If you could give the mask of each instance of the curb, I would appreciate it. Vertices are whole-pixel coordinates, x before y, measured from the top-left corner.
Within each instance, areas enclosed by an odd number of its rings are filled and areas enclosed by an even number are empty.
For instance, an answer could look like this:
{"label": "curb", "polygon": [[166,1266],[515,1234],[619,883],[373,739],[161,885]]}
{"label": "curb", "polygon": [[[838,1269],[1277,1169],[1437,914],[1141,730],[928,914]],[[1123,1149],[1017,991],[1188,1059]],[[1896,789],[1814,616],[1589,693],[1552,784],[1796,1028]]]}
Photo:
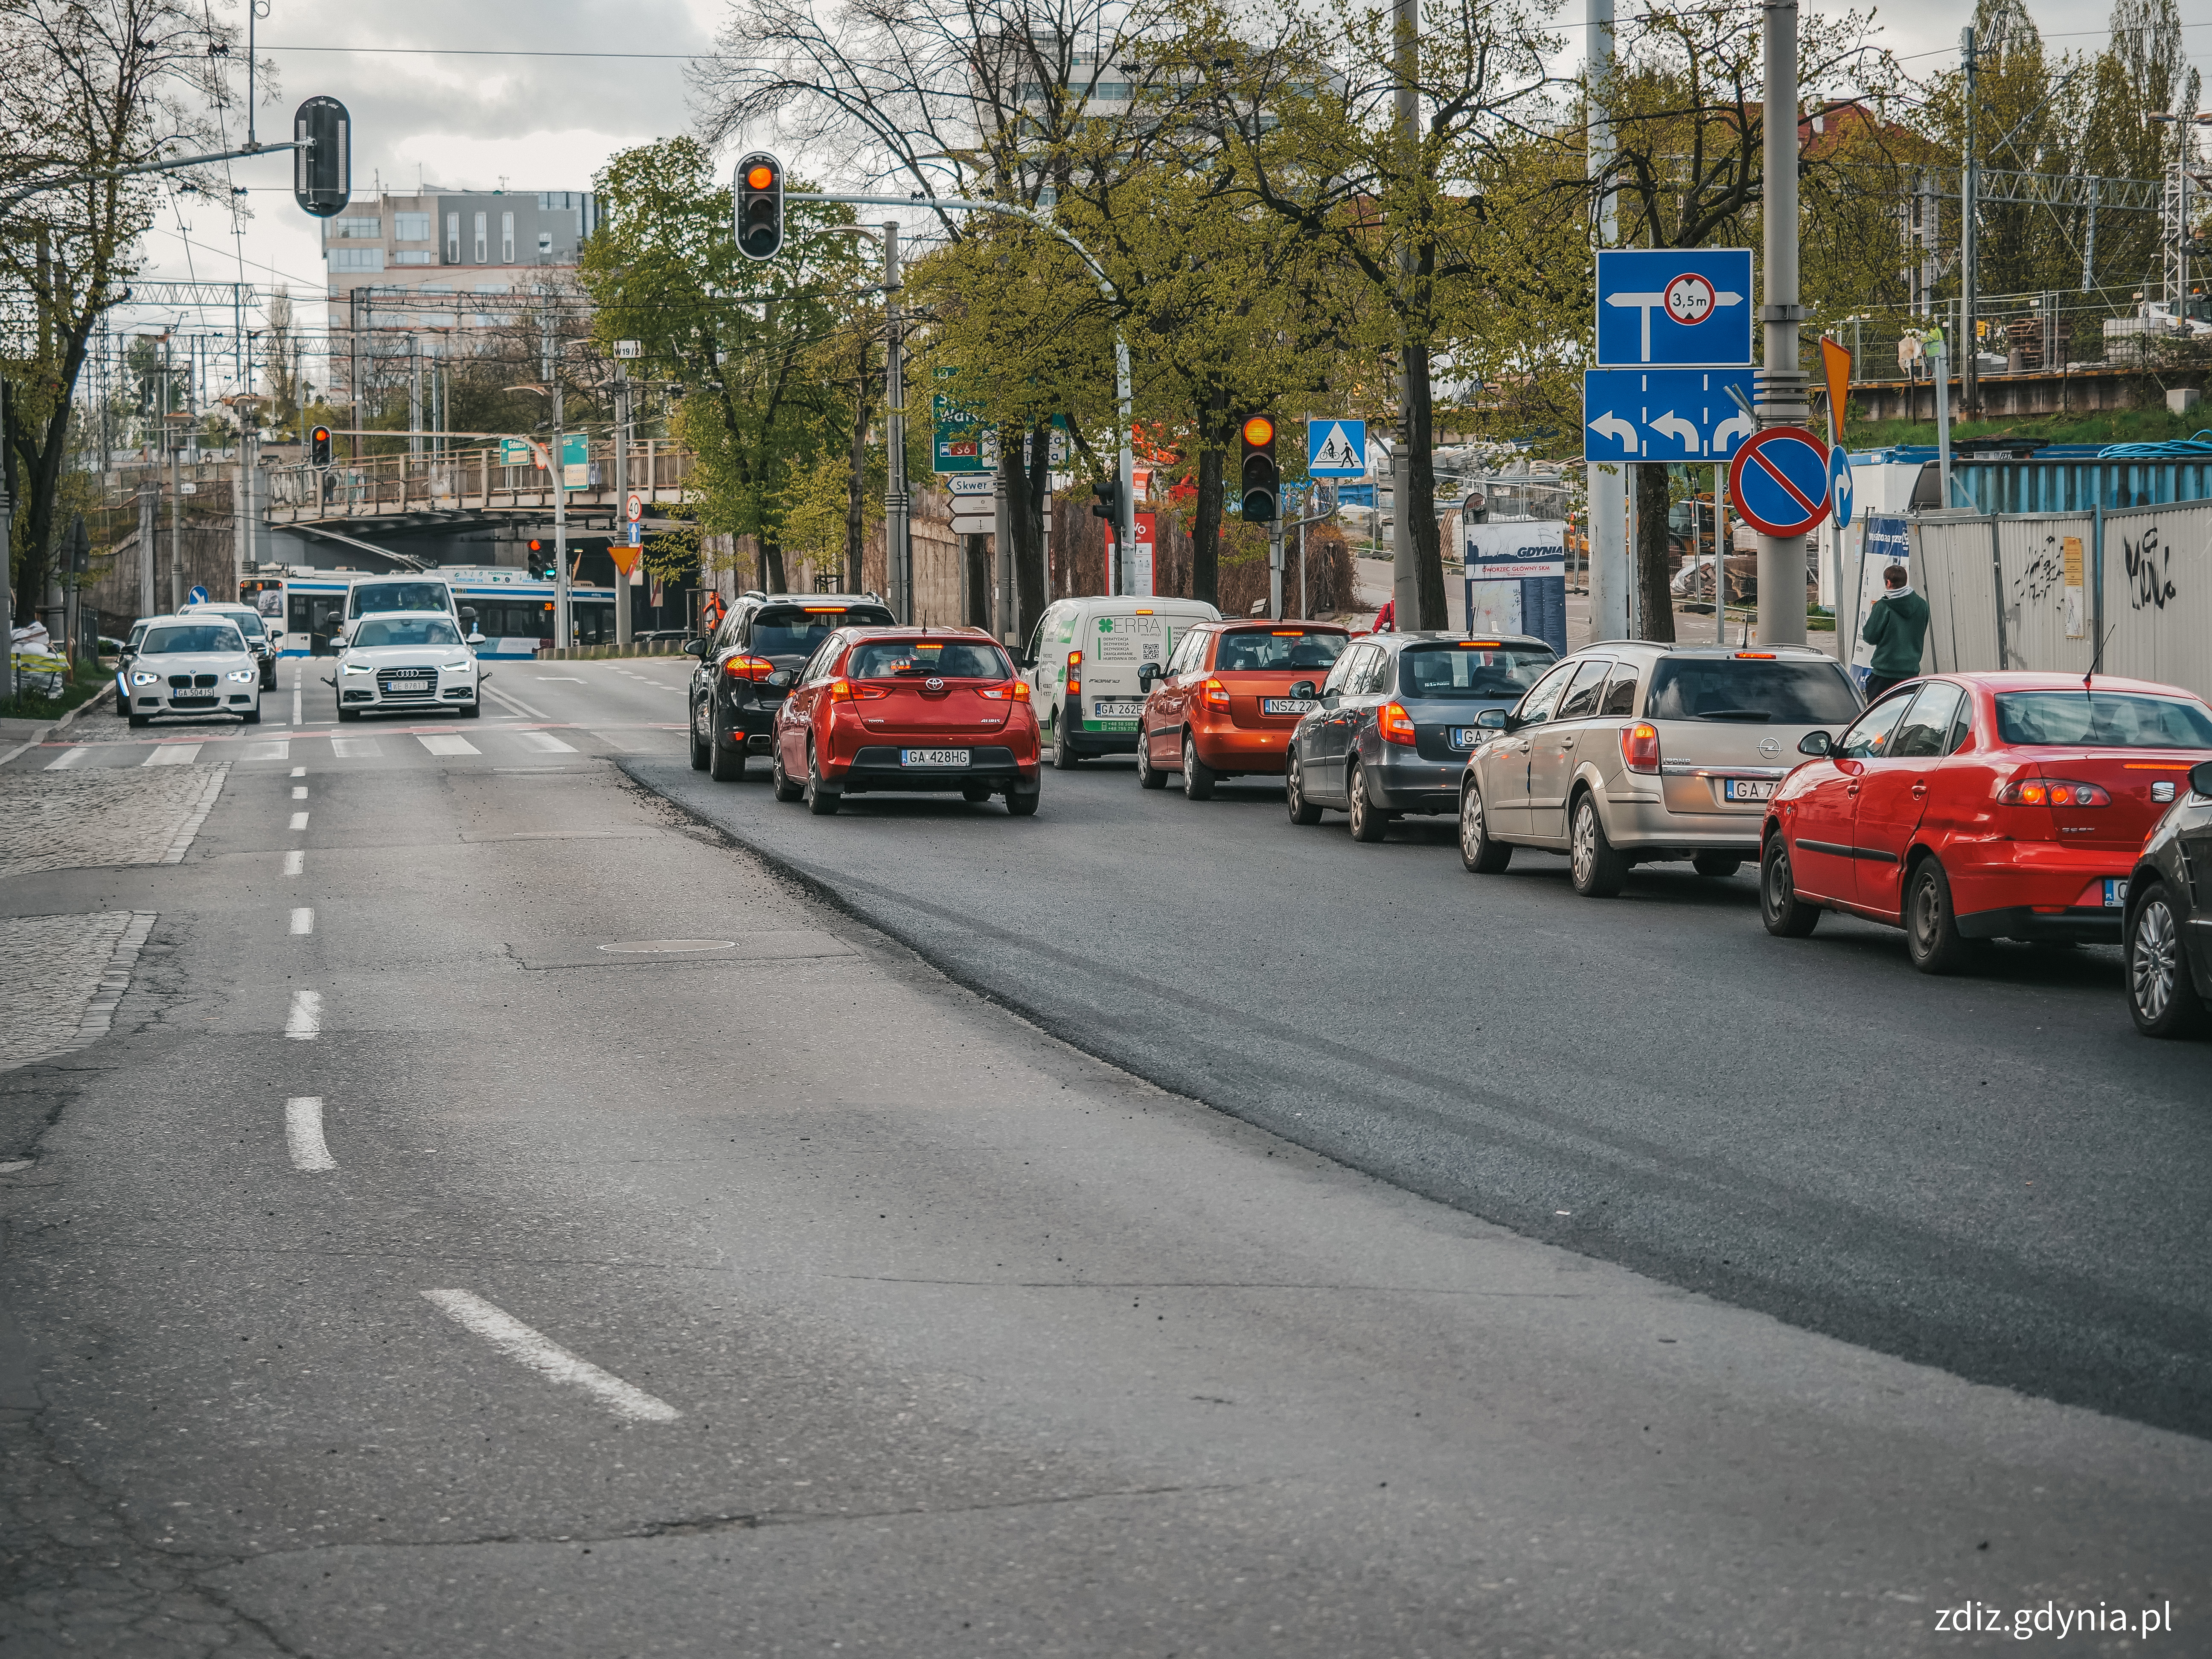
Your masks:
{"label": "curb", "polygon": [[637,644],[626,647],[616,646],[592,646],[564,647],[541,647],[535,653],[535,659],[540,661],[568,660],[599,660],[686,654],[682,650],[683,641],[665,641]]}

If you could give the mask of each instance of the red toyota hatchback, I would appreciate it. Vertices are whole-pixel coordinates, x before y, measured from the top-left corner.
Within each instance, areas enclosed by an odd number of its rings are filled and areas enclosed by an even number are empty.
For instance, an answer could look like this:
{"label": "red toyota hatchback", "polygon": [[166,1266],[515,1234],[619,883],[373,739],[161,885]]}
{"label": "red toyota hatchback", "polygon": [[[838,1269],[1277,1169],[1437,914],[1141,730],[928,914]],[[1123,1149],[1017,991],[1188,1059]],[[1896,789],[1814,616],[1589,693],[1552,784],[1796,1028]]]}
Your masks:
{"label": "red toyota hatchback", "polygon": [[805,799],[816,815],[834,814],[844,795],[874,792],[958,793],[972,803],[1003,794],[1011,814],[1033,815],[1039,802],[1039,730],[1030,702],[1030,690],[999,645],[980,629],[842,629],[826,637],[804,667],[772,677],[790,689],[775,719],[770,774],[779,800]]}
{"label": "red toyota hatchback", "polygon": [[1799,747],[1816,758],[1793,769],[1776,793],[1765,819],[1761,866],[1761,914],[1771,933],[1797,938],[1811,933],[1823,908],[1848,912],[1903,928],[1914,966],[1940,975],[1965,966],[1977,941],[2000,937],[2033,941],[2119,943],[2130,873],[2146,836],[2212,746],[2212,707],[2178,688],[2132,680],[2010,672],[1953,674],[1907,683],[1871,706],[1838,739],[1816,730]]}

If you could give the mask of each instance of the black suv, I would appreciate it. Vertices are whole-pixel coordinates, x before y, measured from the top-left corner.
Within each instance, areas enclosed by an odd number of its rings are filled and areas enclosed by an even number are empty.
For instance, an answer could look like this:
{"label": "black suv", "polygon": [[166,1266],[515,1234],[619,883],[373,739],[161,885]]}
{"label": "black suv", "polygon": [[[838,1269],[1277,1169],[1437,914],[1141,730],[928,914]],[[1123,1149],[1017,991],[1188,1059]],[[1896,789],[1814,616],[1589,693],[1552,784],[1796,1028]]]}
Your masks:
{"label": "black suv", "polygon": [[710,638],[692,641],[684,649],[700,659],[691,678],[688,703],[691,765],[721,781],[743,780],[749,754],[768,752],[775,716],[786,694],[783,686],[766,684],[775,671],[803,667],[823,637],[847,624],[893,624],[892,612],[873,594],[766,594],[755,590],[739,597]]}
{"label": "black suv", "polygon": [[[2150,1036],[2183,1036],[2203,1031],[2212,998],[2212,761],[2195,765],[2176,802],[2153,829],[2130,878],[2124,919],[2125,978],[2131,1013],[2139,1030]],[[2158,781],[2152,786],[2154,800],[2173,784]]]}

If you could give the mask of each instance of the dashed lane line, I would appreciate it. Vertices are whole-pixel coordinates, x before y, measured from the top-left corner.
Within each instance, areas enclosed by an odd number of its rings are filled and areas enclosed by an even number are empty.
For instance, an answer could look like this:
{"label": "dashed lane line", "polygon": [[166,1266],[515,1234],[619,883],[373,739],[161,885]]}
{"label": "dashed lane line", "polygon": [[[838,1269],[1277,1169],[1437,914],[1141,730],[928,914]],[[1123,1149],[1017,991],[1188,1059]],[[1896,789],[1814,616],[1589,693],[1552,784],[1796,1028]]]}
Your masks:
{"label": "dashed lane line", "polygon": [[314,1040],[319,1036],[321,1024],[322,999],[319,992],[303,989],[295,992],[286,1024],[285,1036],[289,1039],[305,1041]]}
{"label": "dashed lane line", "polygon": [[304,831],[308,824],[310,814],[305,811],[290,814],[289,827],[291,831],[295,832]]}
{"label": "dashed lane line", "polygon": [[295,1169],[307,1173],[329,1172],[338,1167],[327,1147],[323,1127],[324,1103],[322,1097],[292,1097],[286,1102],[286,1131],[289,1152]]}
{"label": "dashed lane line", "polygon": [[620,1418],[638,1422],[669,1422],[681,1416],[674,1407],[564,1348],[493,1304],[463,1289],[424,1289],[421,1294],[461,1327],[481,1337],[502,1353],[555,1382],[582,1390]]}
{"label": "dashed lane line", "polygon": [[282,872],[288,877],[297,877],[304,873],[304,851],[295,849],[286,854]]}
{"label": "dashed lane line", "polygon": [[314,914],[313,908],[308,907],[296,907],[291,909],[289,932],[293,936],[311,935],[314,930]]}

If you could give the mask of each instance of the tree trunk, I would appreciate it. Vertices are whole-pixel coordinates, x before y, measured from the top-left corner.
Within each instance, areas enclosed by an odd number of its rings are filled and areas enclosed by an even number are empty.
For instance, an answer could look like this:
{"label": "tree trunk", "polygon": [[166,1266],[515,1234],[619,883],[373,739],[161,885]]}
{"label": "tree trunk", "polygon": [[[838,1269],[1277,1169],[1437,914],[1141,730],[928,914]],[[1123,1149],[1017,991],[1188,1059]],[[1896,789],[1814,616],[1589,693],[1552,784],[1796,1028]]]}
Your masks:
{"label": "tree trunk", "polygon": [[1204,407],[1199,434],[1196,512],[1193,537],[1190,597],[1218,606],[1218,554],[1224,507],[1224,428],[1228,417],[1228,392],[1225,386],[1216,385]]}
{"label": "tree trunk", "polygon": [[1049,420],[1037,423],[1030,434],[1029,465],[1013,469],[1021,483],[1023,501],[1016,525],[1015,580],[1018,642],[1026,641],[1033,632],[1045,606],[1048,576],[1046,538],[1042,522],[1042,506],[1049,489],[1052,424]]}
{"label": "tree trunk", "polygon": [[1668,468],[1662,465],[1645,463],[1633,466],[1637,520],[1637,558],[1643,638],[1671,643],[1675,638],[1670,588],[1668,518],[1670,489]]}
{"label": "tree trunk", "polygon": [[1435,483],[1431,450],[1433,429],[1428,350],[1425,345],[1409,345],[1404,353],[1405,438],[1409,450],[1410,501],[1395,504],[1395,511],[1407,515],[1415,558],[1419,611],[1418,623],[1398,618],[1399,629],[1445,630],[1449,625],[1442,568],[1440,540],[1435,506]]}
{"label": "tree trunk", "polygon": [[772,594],[789,592],[787,581],[782,550],[774,536],[763,531],[759,539],[763,574],[763,586],[765,591]]}

